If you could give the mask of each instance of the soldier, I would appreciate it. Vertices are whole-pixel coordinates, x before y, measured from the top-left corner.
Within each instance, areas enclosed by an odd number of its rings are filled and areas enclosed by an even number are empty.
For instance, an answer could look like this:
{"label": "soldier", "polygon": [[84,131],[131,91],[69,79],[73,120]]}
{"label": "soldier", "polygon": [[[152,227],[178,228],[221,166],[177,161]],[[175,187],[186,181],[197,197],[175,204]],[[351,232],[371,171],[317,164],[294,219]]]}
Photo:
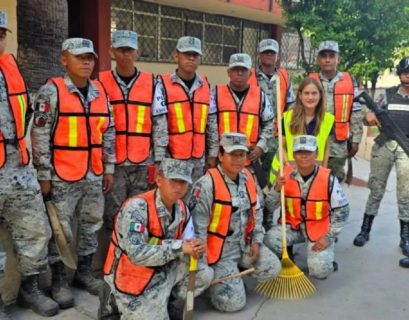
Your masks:
{"label": "soldier", "polygon": [[181,37],[177,42],[176,49],[173,55],[178,67],[174,73],[161,75],[155,90],[154,109],[163,110],[164,103],[168,121],[166,127],[158,126],[157,131],[165,132],[168,139],[154,139],[155,159],[156,164],[165,156],[181,160],[188,160],[194,165],[192,175],[193,182],[203,175],[206,156],[206,167],[215,167],[218,149],[217,114],[214,105],[209,107],[210,101],[210,89],[206,78],[198,75],[196,71],[200,64],[202,55],[201,42],[198,38],[190,37]]}
{"label": "soldier", "polygon": [[[408,156],[398,144],[395,140],[391,140],[381,132],[375,140],[372,150],[372,156],[370,162],[370,173],[368,184],[370,191],[366,205],[361,231],[354,240],[354,245],[359,246],[363,246],[369,239],[369,235],[373,221],[378,212],[379,206],[384,194],[389,175],[394,164],[396,165],[397,187],[396,185],[399,212],[398,217],[400,221],[401,231],[401,238],[400,245],[403,254],[409,256],[409,189],[407,183],[409,179],[409,161]],[[409,57],[404,57],[397,66],[397,73],[401,81],[400,85],[390,88],[380,94],[377,100],[377,104],[386,108],[391,118],[403,131],[409,137],[409,113],[407,110],[409,103]],[[373,112],[368,112],[365,118],[365,125],[381,125]]]}
{"label": "soldier", "polygon": [[[22,275],[22,281],[19,293],[19,302],[30,308],[35,312],[43,316],[52,316],[58,313],[58,304],[46,296],[39,288],[39,274],[45,271],[47,267],[47,246],[51,233],[35,171],[29,161],[30,157],[25,138],[27,128],[32,116],[32,110],[29,95],[26,84],[20,72],[14,56],[6,52],[7,32],[12,32],[8,29],[7,20],[7,13],[0,11],[0,182],[0,220],[10,232],[14,244],[19,270]],[[5,276],[6,255],[0,242],[0,278]],[[4,303],[0,295],[0,318],[5,319]]]}
{"label": "soldier", "polygon": [[111,56],[116,60],[116,69],[100,72],[99,77],[108,93],[115,120],[116,138],[115,148],[116,152],[116,166],[112,191],[106,194],[105,211],[104,215],[105,225],[111,230],[113,225],[113,217],[124,200],[129,197],[146,191],[153,185],[153,174],[149,177],[148,172],[154,170],[151,144],[152,146],[152,136],[154,136],[152,118],[156,121],[157,110],[152,108],[154,88],[154,79],[151,73],[143,72],[133,65],[140,55],[138,47],[137,33],[126,30],[119,30],[112,33],[112,41]]}
{"label": "soldier", "polygon": [[[337,41],[325,41],[320,43],[318,50],[317,63],[320,69],[320,73],[311,73],[309,76],[321,82],[326,94],[326,111],[335,115],[334,133],[330,137],[330,150],[328,166],[341,182],[344,180],[346,159],[351,158],[357,153],[362,136],[363,131],[362,120],[362,106],[357,102],[353,102],[354,97],[358,94],[358,85],[354,78],[347,72],[341,72],[337,71],[337,67],[340,62],[339,49]],[[348,139],[351,143],[348,148]]]}
{"label": "soldier", "polygon": [[[169,316],[166,307],[169,300],[174,298],[184,300],[187,293],[187,279],[189,268],[189,256],[199,257],[205,252],[205,243],[200,240],[183,240],[191,237],[186,231],[193,228],[190,213],[182,199],[188,189],[188,185],[192,182],[191,175],[193,166],[191,162],[166,158],[161,162],[156,179],[157,189],[130,198],[123,204],[116,217],[114,230],[104,269],[105,279],[111,289],[123,319],[142,320],[149,319],[168,320]],[[213,271],[204,263],[199,263],[199,267],[196,277],[195,295],[199,294],[209,286],[213,276]]]}
{"label": "soldier", "polygon": [[[71,226],[75,214],[77,218],[78,229],[77,233],[78,239],[77,245],[78,267],[74,276],[74,285],[84,288],[92,294],[97,294],[103,281],[95,279],[91,270],[92,259],[97,247],[97,233],[101,226],[104,206],[104,194],[112,189],[115,158],[114,140],[115,136],[114,125],[109,106],[108,98],[101,83],[90,79],[97,57],[91,40],[79,38],[70,38],[63,42],[60,60],[66,69],[65,77],[50,78],[45,85],[41,87],[35,99],[34,122],[31,133],[33,152],[33,163],[37,170],[42,193],[56,205],[57,213],[68,242],[74,241]],[[63,308],[71,307],[74,303],[72,292],[68,286],[64,266],[53,242],[49,244],[49,259],[52,271],[52,284],[51,297]]]}
{"label": "soldier", "polygon": [[[273,39],[262,39],[258,45],[258,59],[259,65],[251,69],[250,85],[259,85],[266,94],[272,106],[281,109],[281,114],[283,114],[295,101],[293,86],[286,69],[278,66],[277,64],[279,51],[279,45],[277,41]],[[262,155],[263,170],[267,176],[269,175],[273,157],[276,152],[277,146],[277,138],[268,140],[270,151]],[[278,137],[278,132],[276,129],[273,136]],[[277,126],[275,122],[275,127],[277,130]]]}
{"label": "soldier", "polygon": [[[280,203],[280,190],[284,186],[286,201],[287,245],[291,246],[298,243],[307,242],[307,262],[310,275],[318,279],[325,279],[332,272],[337,270],[338,266],[334,259],[335,239],[343,228],[349,215],[349,208],[348,201],[338,181],[329,169],[320,166],[316,163],[317,151],[317,137],[308,135],[301,135],[294,139],[293,147],[295,167],[286,166],[284,170],[284,176],[277,178],[275,185],[267,195],[272,206],[271,210],[276,209]],[[280,223],[272,227],[265,235],[264,244],[280,256],[282,249],[282,227]]]}
{"label": "soldier", "polygon": [[[280,261],[263,243],[264,231],[262,227],[262,210],[258,200],[255,181],[249,171],[245,169],[246,155],[248,151],[246,135],[238,133],[225,133],[222,137],[220,143],[219,160],[220,164],[215,168],[208,170],[207,174],[197,181],[194,186],[189,206],[192,212],[197,237],[207,242],[207,263],[213,268],[216,278],[222,278],[239,272],[239,267],[246,268],[254,267],[255,271],[250,276],[259,281],[264,281],[277,276],[281,269]],[[242,309],[246,303],[246,294],[243,281],[240,277],[210,287],[210,302],[218,310],[225,312],[234,312]]]}

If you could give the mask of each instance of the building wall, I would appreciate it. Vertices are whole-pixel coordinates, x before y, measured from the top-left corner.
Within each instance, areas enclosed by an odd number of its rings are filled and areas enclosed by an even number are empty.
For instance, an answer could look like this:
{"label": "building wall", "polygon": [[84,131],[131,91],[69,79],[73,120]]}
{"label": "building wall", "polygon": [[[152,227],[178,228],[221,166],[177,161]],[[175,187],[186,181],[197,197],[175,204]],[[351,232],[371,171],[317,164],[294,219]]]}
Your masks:
{"label": "building wall", "polygon": [[1,0],[1,5],[0,9],[8,14],[8,21],[9,27],[12,31],[12,33],[8,33],[7,40],[7,51],[13,53],[15,56],[17,53],[17,24],[16,9],[17,1],[15,0]]}

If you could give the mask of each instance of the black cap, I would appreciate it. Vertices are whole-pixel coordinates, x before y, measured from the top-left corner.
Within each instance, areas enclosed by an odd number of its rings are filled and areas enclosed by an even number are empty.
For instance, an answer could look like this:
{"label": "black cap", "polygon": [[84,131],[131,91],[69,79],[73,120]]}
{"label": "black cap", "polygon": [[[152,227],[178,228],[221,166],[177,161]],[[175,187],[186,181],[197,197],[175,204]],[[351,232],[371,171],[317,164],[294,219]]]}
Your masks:
{"label": "black cap", "polygon": [[400,75],[401,75],[401,73],[409,72],[409,57],[404,57],[399,63],[397,67],[397,74]]}

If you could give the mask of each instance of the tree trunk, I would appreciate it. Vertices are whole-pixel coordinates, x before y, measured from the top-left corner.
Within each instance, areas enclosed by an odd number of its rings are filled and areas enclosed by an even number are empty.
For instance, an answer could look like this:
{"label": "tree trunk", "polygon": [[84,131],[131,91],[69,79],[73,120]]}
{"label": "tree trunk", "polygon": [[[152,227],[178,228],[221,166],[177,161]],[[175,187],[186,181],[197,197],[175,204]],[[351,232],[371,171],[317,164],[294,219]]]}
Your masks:
{"label": "tree trunk", "polygon": [[18,32],[17,36],[18,46],[17,57],[20,65],[21,71],[29,87],[32,91],[36,91],[49,77],[62,75],[64,71],[59,61],[59,56],[62,42],[68,37],[68,11],[67,0],[55,0],[51,1],[43,0],[17,0],[17,22]]}
{"label": "tree trunk", "polygon": [[377,81],[379,74],[379,72],[377,71],[371,74],[371,93],[370,93],[372,98],[374,98],[375,94]]}

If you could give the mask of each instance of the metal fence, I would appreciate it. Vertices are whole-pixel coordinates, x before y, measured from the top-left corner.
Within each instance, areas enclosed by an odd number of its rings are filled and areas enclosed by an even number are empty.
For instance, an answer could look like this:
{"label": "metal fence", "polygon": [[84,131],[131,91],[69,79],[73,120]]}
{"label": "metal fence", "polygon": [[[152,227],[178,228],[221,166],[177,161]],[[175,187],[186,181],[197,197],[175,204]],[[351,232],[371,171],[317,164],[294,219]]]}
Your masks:
{"label": "metal fence", "polygon": [[174,62],[171,55],[175,48],[177,39],[182,36],[194,36],[202,39],[203,53],[203,64],[212,65],[226,65],[231,54],[239,52],[247,52],[255,61],[258,42],[262,39],[271,37],[271,25],[259,23],[242,19],[200,12],[179,8],[150,3],[139,0],[112,0],[111,15],[111,31],[123,29],[133,30],[138,33],[139,43],[142,53],[140,61]]}
{"label": "metal fence", "polygon": [[[302,69],[301,47],[298,34],[287,31],[282,34],[281,42],[280,55],[281,66],[290,69],[297,70]],[[308,64],[313,64],[316,56],[316,48],[312,47],[311,42],[309,38],[304,36],[304,50],[305,54]]]}

